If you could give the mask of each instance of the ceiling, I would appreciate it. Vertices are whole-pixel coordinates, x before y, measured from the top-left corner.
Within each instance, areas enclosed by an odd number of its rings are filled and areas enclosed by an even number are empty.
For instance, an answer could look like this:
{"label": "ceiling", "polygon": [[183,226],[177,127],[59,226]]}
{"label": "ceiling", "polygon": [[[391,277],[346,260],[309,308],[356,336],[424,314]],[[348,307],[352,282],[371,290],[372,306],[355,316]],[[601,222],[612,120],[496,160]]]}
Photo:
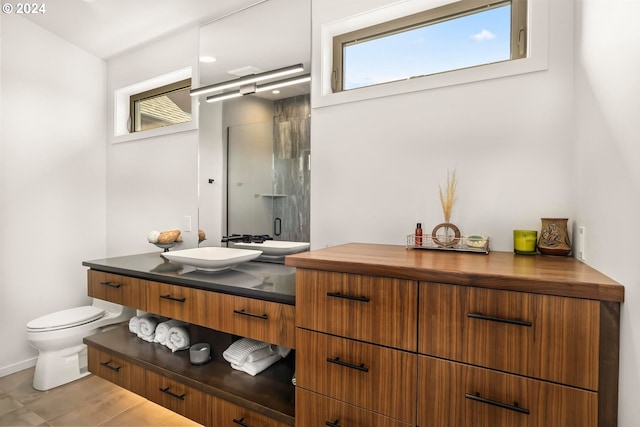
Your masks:
{"label": "ceiling", "polygon": [[46,3],[46,12],[42,14],[26,14],[22,16],[64,39],[105,60],[158,38],[189,27],[198,26],[225,16],[254,4],[261,3],[267,0],[57,0]]}
{"label": "ceiling", "polygon": [[[22,16],[60,37],[100,58],[107,60],[160,38],[196,26],[201,28],[200,53],[217,57],[215,64],[200,64],[200,84],[204,85],[237,78],[228,71],[251,66],[261,72],[300,63],[308,70],[310,65],[310,2],[299,0],[55,0],[46,4],[46,12],[42,14],[26,14]],[[309,83],[282,89],[280,94],[265,92],[255,95],[269,99],[277,99],[309,92]]]}

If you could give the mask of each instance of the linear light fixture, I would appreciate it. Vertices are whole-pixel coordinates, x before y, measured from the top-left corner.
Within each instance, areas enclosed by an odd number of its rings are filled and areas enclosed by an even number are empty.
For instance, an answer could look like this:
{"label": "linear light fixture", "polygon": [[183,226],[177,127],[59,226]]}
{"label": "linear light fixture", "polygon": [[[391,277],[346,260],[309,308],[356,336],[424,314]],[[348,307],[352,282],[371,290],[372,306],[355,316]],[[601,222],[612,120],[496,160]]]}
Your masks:
{"label": "linear light fixture", "polygon": [[310,81],[311,79],[310,73],[308,74],[268,83],[261,86],[254,85],[254,90],[248,89],[245,85],[239,90],[237,91],[213,95],[206,98],[206,102],[211,103],[230,99],[254,93],[262,92],[279,88],[293,85]]}
{"label": "linear light fixture", "polygon": [[191,90],[190,93],[191,96],[196,96],[216,91],[218,91],[241,86],[283,76],[288,75],[305,70],[302,64],[294,65],[261,73],[248,75],[232,80],[214,84]]}

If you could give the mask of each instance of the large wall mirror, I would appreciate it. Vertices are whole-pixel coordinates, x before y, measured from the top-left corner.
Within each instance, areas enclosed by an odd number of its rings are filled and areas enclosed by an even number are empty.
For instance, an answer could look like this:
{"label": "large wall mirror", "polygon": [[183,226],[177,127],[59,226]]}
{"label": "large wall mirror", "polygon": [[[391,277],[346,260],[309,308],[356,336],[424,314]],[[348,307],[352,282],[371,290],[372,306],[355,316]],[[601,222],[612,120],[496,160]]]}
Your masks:
{"label": "large wall mirror", "polygon": [[[222,89],[199,97],[199,227],[207,237],[200,246],[220,246],[223,238],[234,234],[247,235],[267,235],[275,240],[309,242],[310,158],[310,83],[306,82],[270,90],[254,91],[258,87],[310,73],[311,0],[266,0],[207,24],[200,29],[200,63],[199,72],[200,88],[298,64],[303,64],[304,71],[259,82],[251,88]],[[207,102],[207,97],[213,98],[225,93],[240,91],[245,95],[221,101]]]}

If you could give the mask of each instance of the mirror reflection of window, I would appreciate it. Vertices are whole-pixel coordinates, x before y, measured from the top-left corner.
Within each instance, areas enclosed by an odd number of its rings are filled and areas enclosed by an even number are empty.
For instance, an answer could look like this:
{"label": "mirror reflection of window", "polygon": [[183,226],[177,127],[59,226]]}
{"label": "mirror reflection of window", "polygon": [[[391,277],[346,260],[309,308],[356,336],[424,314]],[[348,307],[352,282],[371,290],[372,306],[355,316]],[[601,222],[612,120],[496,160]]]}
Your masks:
{"label": "mirror reflection of window", "polygon": [[130,96],[131,127],[132,131],[136,132],[188,122],[192,121],[191,108],[191,98],[189,94],[191,87],[191,79],[181,81]]}

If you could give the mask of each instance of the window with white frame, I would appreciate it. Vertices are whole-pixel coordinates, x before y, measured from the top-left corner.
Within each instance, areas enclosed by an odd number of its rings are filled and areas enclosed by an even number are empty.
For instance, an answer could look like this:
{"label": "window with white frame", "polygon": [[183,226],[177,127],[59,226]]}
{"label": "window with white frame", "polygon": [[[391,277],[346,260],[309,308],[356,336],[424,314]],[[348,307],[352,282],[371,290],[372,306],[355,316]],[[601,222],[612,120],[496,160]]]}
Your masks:
{"label": "window with white frame", "polygon": [[488,1],[484,0],[464,0],[335,36],[333,42],[332,92],[338,92],[468,68],[527,57],[527,0]]}
{"label": "window with white frame", "polygon": [[130,132],[138,132],[192,121],[190,92],[191,86],[191,78],[180,81],[135,94],[131,95],[129,99],[130,103]]}

